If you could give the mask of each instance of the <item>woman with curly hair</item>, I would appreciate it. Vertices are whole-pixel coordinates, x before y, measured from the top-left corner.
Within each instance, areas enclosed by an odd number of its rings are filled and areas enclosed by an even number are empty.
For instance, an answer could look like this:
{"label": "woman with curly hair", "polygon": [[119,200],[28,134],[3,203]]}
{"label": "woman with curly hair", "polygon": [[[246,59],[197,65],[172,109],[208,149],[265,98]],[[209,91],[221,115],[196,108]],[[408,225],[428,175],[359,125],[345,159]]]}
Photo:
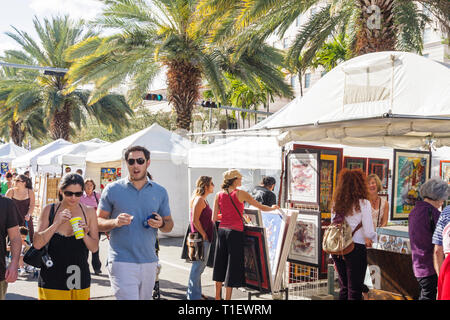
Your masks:
{"label": "woman with curly hair", "polygon": [[339,277],[340,290],[339,297],[340,300],[362,300],[363,284],[367,266],[367,257],[366,244],[371,247],[372,241],[376,241],[376,234],[374,230],[372,219],[372,210],[371,205],[368,199],[367,180],[365,175],[361,169],[343,169],[338,176],[338,183],[334,195],[332,215],[332,223],[340,223],[346,220],[354,232],[353,236],[354,248],[351,252],[343,256],[339,255],[332,255]]}

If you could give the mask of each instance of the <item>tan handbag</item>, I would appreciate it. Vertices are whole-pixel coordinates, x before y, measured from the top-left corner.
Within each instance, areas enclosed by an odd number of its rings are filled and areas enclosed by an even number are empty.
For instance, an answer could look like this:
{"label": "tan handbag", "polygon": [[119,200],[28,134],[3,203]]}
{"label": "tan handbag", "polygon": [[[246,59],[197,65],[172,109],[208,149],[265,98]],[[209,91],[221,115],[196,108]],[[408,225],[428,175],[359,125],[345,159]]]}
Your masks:
{"label": "tan handbag", "polygon": [[339,255],[345,255],[349,253],[354,250],[353,235],[358,229],[362,227],[362,222],[359,223],[356,228],[352,231],[350,226],[345,219],[342,223],[334,224],[329,225],[325,231],[323,238],[322,247],[325,252],[330,254]]}

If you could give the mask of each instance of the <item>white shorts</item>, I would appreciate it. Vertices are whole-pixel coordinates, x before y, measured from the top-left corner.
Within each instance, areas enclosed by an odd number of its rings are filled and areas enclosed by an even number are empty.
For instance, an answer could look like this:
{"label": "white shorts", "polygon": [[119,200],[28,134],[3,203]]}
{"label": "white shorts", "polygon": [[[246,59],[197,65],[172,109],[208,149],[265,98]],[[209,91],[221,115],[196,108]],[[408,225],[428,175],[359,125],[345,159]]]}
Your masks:
{"label": "white shorts", "polygon": [[155,283],[157,272],[157,262],[140,264],[123,262],[113,262],[107,261],[107,267],[112,289],[117,300],[153,300],[153,290]]}

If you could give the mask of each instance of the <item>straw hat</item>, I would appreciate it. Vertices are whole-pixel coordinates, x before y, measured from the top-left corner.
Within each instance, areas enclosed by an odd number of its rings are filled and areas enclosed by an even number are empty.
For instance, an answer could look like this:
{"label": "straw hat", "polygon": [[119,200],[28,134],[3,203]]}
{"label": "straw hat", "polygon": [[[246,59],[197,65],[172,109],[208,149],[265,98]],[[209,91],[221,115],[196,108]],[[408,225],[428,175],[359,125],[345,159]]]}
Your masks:
{"label": "straw hat", "polygon": [[228,180],[236,178],[242,178],[242,177],[241,173],[237,170],[236,169],[232,169],[223,173],[223,176],[224,180]]}

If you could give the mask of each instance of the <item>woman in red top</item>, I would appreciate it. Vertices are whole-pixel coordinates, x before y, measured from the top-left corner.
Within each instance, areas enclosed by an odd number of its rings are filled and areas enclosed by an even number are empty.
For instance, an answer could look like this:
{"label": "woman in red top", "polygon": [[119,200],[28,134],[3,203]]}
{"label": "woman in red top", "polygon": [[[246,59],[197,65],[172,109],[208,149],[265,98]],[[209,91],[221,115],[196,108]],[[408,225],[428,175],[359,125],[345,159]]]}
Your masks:
{"label": "woman in red top", "polygon": [[271,207],[263,205],[257,201],[248,193],[237,188],[242,185],[242,176],[238,170],[230,170],[223,174],[224,180],[222,187],[222,191],[216,194],[213,213],[213,222],[217,221],[219,213],[222,215],[218,231],[218,237],[216,245],[213,274],[213,279],[216,283],[216,300],[220,300],[222,291],[222,283],[225,282],[226,292],[226,301],[231,299],[233,287],[241,287],[244,283],[244,226],[243,222],[244,202],[248,202],[250,205],[254,206],[263,211],[271,211],[279,208],[276,204]]}
{"label": "woman in red top", "polygon": [[450,300],[450,254],[449,256],[450,250],[450,223],[445,226],[442,233],[443,243],[443,248],[445,256],[445,259],[441,267],[438,278],[438,296],[437,300]]}

